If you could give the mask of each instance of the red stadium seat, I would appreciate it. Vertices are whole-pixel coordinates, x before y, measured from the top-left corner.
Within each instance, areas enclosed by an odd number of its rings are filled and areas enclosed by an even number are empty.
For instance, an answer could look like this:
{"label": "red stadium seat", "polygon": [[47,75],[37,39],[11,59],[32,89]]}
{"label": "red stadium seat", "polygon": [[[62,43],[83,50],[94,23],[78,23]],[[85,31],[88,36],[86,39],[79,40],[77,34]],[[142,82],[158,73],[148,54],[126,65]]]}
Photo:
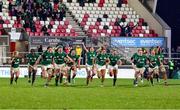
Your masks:
{"label": "red stadium seat", "polygon": [[40,23],[40,21],[35,21],[35,25],[39,25]]}
{"label": "red stadium seat", "polygon": [[60,36],[60,34],[59,33],[55,33],[55,36]]}
{"label": "red stadium seat", "polygon": [[42,32],[41,31],[39,35],[41,36],[44,36],[44,33]]}
{"label": "red stadium seat", "polygon": [[1,23],[0,25],[0,29],[3,29],[3,25]]}
{"label": "red stadium seat", "polygon": [[71,33],[75,33],[75,30],[73,29],[70,30]]}
{"label": "red stadium seat", "polygon": [[66,26],[69,25],[69,21],[66,20],[64,23]]}
{"label": "red stadium seat", "polygon": [[84,18],[88,18],[89,16],[89,14],[85,13],[84,16]]}
{"label": "red stadium seat", "polygon": [[36,30],[37,32],[41,32],[41,29],[37,28]]}
{"label": "red stadium seat", "polygon": [[61,32],[60,29],[56,29],[56,33],[60,33]]}
{"label": "red stadium seat", "polygon": [[96,22],[95,24],[96,26],[100,26],[100,22]]}
{"label": "red stadium seat", "polygon": [[15,28],[18,28],[18,24],[13,24],[14,29]]}
{"label": "red stadium seat", "polygon": [[53,25],[55,24],[55,21],[50,21],[50,24]]}
{"label": "red stadium seat", "polygon": [[111,21],[110,24],[110,26],[114,26],[114,22]]}
{"label": "red stadium seat", "polygon": [[26,28],[26,32],[31,32],[31,29],[30,28]]}
{"label": "red stadium seat", "polygon": [[10,21],[8,20],[3,21],[6,23],[4,24],[10,24]]}
{"label": "red stadium seat", "polygon": [[31,32],[30,31],[29,36],[34,36],[34,34],[35,33]]}
{"label": "red stadium seat", "polygon": [[82,21],[80,25],[83,27],[86,25],[86,22]]}
{"label": "red stadium seat", "polygon": [[36,33],[33,35],[38,36],[41,34],[39,32],[34,32]]}
{"label": "red stadium seat", "polygon": [[62,25],[58,25],[58,29],[63,29],[63,26]]}
{"label": "red stadium seat", "polygon": [[18,24],[18,28],[22,28],[22,24]]}
{"label": "red stadium seat", "polygon": [[48,29],[47,32],[50,33],[51,31],[51,29]]}
{"label": "red stadium seat", "polygon": [[60,33],[60,36],[63,37],[66,35],[64,33]]}
{"label": "red stadium seat", "polygon": [[49,36],[54,36],[56,34],[52,32],[48,33],[51,35]]}

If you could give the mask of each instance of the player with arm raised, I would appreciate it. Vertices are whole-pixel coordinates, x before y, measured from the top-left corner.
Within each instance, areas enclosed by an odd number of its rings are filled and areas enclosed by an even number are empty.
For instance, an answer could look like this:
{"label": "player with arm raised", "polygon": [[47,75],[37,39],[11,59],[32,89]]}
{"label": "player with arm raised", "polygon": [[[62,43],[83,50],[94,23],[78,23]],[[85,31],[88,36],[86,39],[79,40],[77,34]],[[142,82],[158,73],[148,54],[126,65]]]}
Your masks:
{"label": "player with arm raised", "polygon": [[[157,47],[156,54],[158,58],[159,74],[160,72],[163,76],[165,86],[166,84],[167,86],[167,74],[166,69],[164,65],[165,64],[166,64],[165,60],[164,59],[164,55],[162,53],[162,49],[159,47]],[[159,81],[159,76],[157,76],[157,81]]]}
{"label": "player with arm raised", "polygon": [[86,59],[87,57],[86,64],[87,78],[86,84],[89,85],[89,81],[91,80],[92,82],[93,77],[95,74],[96,65],[95,64],[95,59],[97,54],[94,49],[93,47],[90,47],[89,51],[85,46],[83,43],[83,47],[86,52]]}
{"label": "player with arm raised", "polygon": [[[27,55],[28,65],[28,81],[30,84],[30,81],[33,86],[35,80],[37,69],[38,68],[34,66],[39,56],[39,54],[35,53],[35,50],[33,49],[31,49],[29,54]],[[32,76],[32,83],[31,80],[31,74]]]}

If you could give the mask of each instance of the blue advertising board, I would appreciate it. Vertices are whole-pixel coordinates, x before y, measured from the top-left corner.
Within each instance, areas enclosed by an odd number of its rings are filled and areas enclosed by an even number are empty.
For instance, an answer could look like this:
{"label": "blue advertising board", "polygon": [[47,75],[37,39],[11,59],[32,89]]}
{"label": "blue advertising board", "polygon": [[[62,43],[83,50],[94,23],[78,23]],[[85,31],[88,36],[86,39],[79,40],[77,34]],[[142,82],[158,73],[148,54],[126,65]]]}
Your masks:
{"label": "blue advertising board", "polygon": [[111,40],[111,47],[148,47],[146,48],[150,47],[163,46],[165,42],[165,38],[164,37],[154,38],[141,38],[125,37],[112,37]]}

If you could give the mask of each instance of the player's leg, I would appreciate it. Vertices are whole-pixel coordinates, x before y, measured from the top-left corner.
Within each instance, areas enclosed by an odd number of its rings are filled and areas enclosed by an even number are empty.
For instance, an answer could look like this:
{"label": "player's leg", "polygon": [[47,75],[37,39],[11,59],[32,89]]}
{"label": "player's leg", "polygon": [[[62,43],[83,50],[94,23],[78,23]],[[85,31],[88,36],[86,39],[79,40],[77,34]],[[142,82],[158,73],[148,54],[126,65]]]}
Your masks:
{"label": "player's leg", "polygon": [[32,70],[33,70],[31,66],[29,64],[28,69],[28,81],[30,84],[31,80],[31,76]]}
{"label": "player's leg", "polygon": [[164,84],[167,85],[167,74],[166,70],[164,66],[162,66],[162,68],[161,66],[159,70],[160,72],[161,73],[162,73],[164,81]]}
{"label": "player's leg", "polygon": [[51,80],[53,76],[53,67],[52,69],[51,67],[47,69],[48,76],[47,81],[45,85],[46,86],[48,86],[50,81],[51,81]]}
{"label": "player's leg", "polygon": [[138,86],[138,79],[140,71],[137,67],[135,70],[134,81],[134,86]]}
{"label": "player's leg", "polygon": [[113,77],[114,75],[113,82],[113,86],[115,86],[116,85],[117,77],[118,70],[119,69],[115,68],[113,70]]}
{"label": "player's leg", "polygon": [[158,69],[157,71],[155,68],[155,73],[154,73],[156,77],[157,82],[160,82],[159,75]]}
{"label": "player's leg", "polygon": [[65,81],[67,82],[68,69],[68,66],[64,66],[66,65],[62,66],[60,74],[60,83],[64,82],[63,81],[63,76],[66,76],[66,80]]}
{"label": "player's leg", "polygon": [[140,77],[141,83],[145,82],[143,81],[145,70],[145,68],[141,68],[140,71]]}
{"label": "player's leg", "polygon": [[75,79],[77,70],[77,67],[75,66],[72,67],[72,73],[73,71],[72,77],[73,83],[75,83]]}
{"label": "player's leg", "polygon": [[153,77],[154,73],[153,75],[153,70],[154,69],[150,68],[148,70],[148,78],[150,81],[152,86],[153,85],[154,85],[153,81]]}
{"label": "player's leg", "polygon": [[20,73],[19,68],[16,68],[15,73],[15,80],[16,84],[19,77]]}
{"label": "player's leg", "polygon": [[108,72],[110,76],[111,77],[112,77],[114,73],[113,72],[113,67],[110,66],[108,70],[110,72]]}
{"label": "player's leg", "polygon": [[156,76],[157,80],[158,83],[159,81],[159,71],[158,67],[155,67],[153,71],[155,76]]}
{"label": "player's leg", "polygon": [[71,71],[72,71],[71,67],[69,67],[67,68],[66,81],[65,82],[71,83]]}
{"label": "player's leg", "polygon": [[89,65],[86,65],[87,78],[86,79],[86,85],[89,85],[89,83],[91,76],[91,70]]}
{"label": "player's leg", "polygon": [[102,66],[98,65],[97,70],[97,76],[100,80],[101,76],[101,70]]}
{"label": "player's leg", "polygon": [[104,66],[103,66],[100,72],[101,72],[101,86],[104,86],[104,83],[106,71],[106,67]]}
{"label": "player's leg", "polygon": [[10,84],[13,84],[14,76],[14,70],[15,69],[11,68],[11,75],[10,80]]}
{"label": "player's leg", "polygon": [[55,85],[58,86],[58,84],[60,76],[60,67],[58,68],[57,66],[54,71],[55,73],[54,72],[55,78]]}
{"label": "player's leg", "polygon": [[47,79],[48,75],[47,71],[47,67],[46,66],[42,66],[42,70],[41,74],[42,72],[42,77],[43,79]]}
{"label": "player's leg", "polygon": [[67,69],[68,68],[64,68],[63,71],[61,68],[61,70],[59,78],[60,80],[59,79],[60,85],[63,81],[63,76],[66,76],[68,74]]}
{"label": "player's leg", "polygon": [[32,79],[32,86],[34,83],[36,78],[37,68],[33,68],[32,74],[33,72]]}
{"label": "player's leg", "polygon": [[94,66],[92,66],[92,71],[91,69],[92,72],[90,80],[92,83],[93,78],[96,74],[97,72],[97,68],[94,64]]}

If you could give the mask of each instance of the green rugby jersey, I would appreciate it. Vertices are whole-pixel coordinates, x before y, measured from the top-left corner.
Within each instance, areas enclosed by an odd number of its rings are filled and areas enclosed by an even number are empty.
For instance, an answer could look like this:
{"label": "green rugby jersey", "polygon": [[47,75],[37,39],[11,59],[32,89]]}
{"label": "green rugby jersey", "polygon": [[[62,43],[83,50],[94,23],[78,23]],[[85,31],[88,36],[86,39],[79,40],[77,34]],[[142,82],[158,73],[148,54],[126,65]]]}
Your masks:
{"label": "green rugby jersey", "polygon": [[149,66],[150,68],[154,68],[154,67],[158,66],[158,57],[155,55],[151,55],[148,57],[150,65]]}
{"label": "green rugby jersey", "polygon": [[37,53],[33,54],[31,53],[27,55],[28,64],[32,66],[35,64],[39,56],[39,54],[35,54]]}
{"label": "green rugby jersey", "polygon": [[75,61],[76,66],[78,63],[78,61],[80,57],[79,55],[75,55],[71,56],[73,55],[68,55],[74,62],[72,62],[68,61],[67,64],[68,66],[72,66],[74,63]]}
{"label": "green rugby jersey", "polygon": [[66,58],[66,56],[67,56],[65,52],[59,53],[60,52],[55,52],[54,55],[54,60],[56,64],[64,64],[65,63],[64,58]]}
{"label": "green rugby jersey", "polygon": [[21,61],[21,59],[17,57],[16,56],[12,62],[11,66],[14,68],[18,68]]}
{"label": "green rugby jersey", "polygon": [[96,52],[87,52],[87,64],[89,65],[93,65],[94,62],[93,62],[96,57],[97,53],[96,55]]}
{"label": "green rugby jersey", "polygon": [[133,63],[136,64],[138,56],[137,52],[136,54],[135,52],[132,57],[130,58],[134,60]]}
{"label": "green rugby jersey", "polygon": [[161,62],[162,64],[164,60],[164,56],[162,53],[155,55],[159,58],[158,62],[158,66],[160,66]]}
{"label": "green rugby jersey", "polygon": [[106,54],[98,54],[97,57],[97,64],[101,66],[104,66],[106,64],[106,60],[108,57],[108,55]]}
{"label": "green rugby jersey", "polygon": [[120,59],[121,59],[121,56],[117,55],[112,55],[112,53],[109,57],[110,61],[110,65],[113,66],[115,66]]}
{"label": "green rugby jersey", "polygon": [[145,55],[139,56],[141,55],[138,55],[136,61],[137,59],[136,64],[137,69],[138,68],[142,68],[145,67],[147,58]]}
{"label": "green rugby jersey", "polygon": [[41,64],[46,66],[52,64],[54,55],[54,53],[52,53],[45,51],[42,55],[42,59]]}

